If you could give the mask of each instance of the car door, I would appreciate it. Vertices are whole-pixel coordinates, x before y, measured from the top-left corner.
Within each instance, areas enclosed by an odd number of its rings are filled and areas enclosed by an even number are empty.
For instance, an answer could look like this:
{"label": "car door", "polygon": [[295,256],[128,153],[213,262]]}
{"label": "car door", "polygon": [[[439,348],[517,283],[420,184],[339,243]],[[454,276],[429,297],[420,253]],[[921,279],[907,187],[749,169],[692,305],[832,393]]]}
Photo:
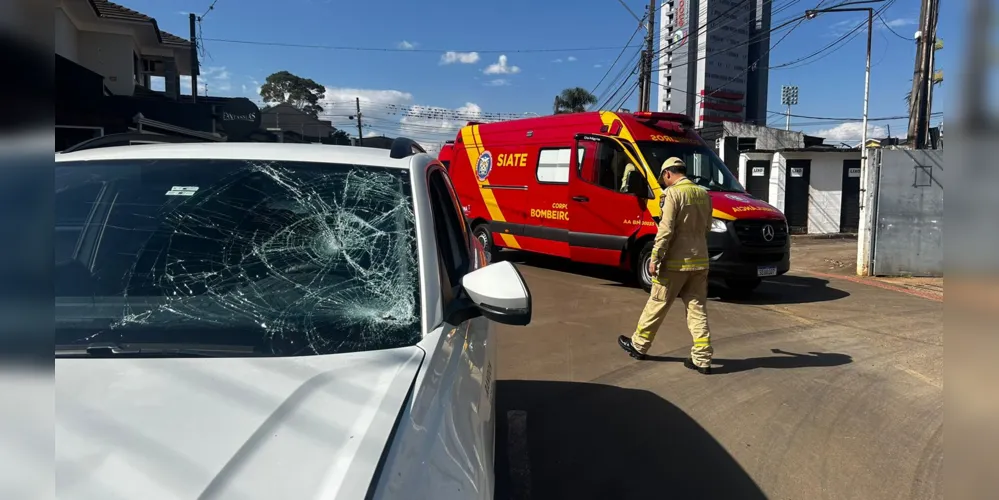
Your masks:
{"label": "car door", "polygon": [[[490,322],[481,316],[458,324],[452,324],[445,319],[444,331],[452,336],[453,349],[452,356],[457,358],[456,365],[445,373],[441,383],[442,419],[438,435],[445,454],[436,456],[442,461],[439,466],[454,469],[440,480],[452,483],[455,477],[463,477],[469,482],[467,492],[477,491],[468,498],[490,498],[493,490],[493,455],[495,422],[493,409],[495,354]],[[471,238],[456,195],[449,177],[440,170],[434,170],[429,174],[428,183],[441,268],[442,298],[446,319],[449,308],[461,292],[461,278],[476,267]]]}
{"label": "car door", "polygon": [[[576,147],[583,150],[581,158],[577,157],[569,184],[569,243],[571,260],[576,261],[615,266],[620,263],[621,252],[625,249],[629,238],[639,230],[646,211],[646,201],[651,195],[644,180],[646,175],[642,164],[614,138],[592,134],[579,134],[576,139]],[[639,181],[644,188],[641,194],[629,193],[627,180],[630,175]]]}

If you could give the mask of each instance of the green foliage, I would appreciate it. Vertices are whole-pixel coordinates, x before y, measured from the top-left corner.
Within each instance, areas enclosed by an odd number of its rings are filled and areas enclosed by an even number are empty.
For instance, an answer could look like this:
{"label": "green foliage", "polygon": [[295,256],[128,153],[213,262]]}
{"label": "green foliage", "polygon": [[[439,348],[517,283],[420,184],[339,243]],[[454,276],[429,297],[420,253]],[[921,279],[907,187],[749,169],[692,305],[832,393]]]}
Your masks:
{"label": "green foliage", "polygon": [[584,112],[588,106],[597,103],[597,97],[584,88],[580,87],[564,89],[557,98],[556,114],[569,113]]}
{"label": "green foliage", "polygon": [[279,71],[268,76],[265,83],[261,86],[260,94],[265,103],[286,103],[291,105],[311,116],[316,117],[324,110],[318,101],[325,96],[325,87],[311,79],[304,78],[293,74],[287,71]]}

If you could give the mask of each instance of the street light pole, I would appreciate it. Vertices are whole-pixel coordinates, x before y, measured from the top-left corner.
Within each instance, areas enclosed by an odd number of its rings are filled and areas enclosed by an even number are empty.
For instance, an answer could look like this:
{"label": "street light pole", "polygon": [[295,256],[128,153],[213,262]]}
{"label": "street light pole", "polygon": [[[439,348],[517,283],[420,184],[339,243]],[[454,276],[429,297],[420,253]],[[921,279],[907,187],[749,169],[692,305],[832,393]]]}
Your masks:
{"label": "street light pole", "polygon": [[870,7],[864,7],[842,8],[847,5],[884,2],[884,0],[863,1],[848,2],[824,9],[806,10],[805,15],[806,19],[814,19],[819,13],[832,12],[868,12],[865,72],[865,82],[863,106],[861,153],[861,187],[862,199],[860,208],[861,216],[858,232],[857,265],[856,270],[857,274],[862,276],[870,274],[871,235],[873,223],[873,205],[876,194],[870,189],[871,181],[868,150],[866,146],[868,138],[868,117],[871,63],[873,21],[874,9]]}

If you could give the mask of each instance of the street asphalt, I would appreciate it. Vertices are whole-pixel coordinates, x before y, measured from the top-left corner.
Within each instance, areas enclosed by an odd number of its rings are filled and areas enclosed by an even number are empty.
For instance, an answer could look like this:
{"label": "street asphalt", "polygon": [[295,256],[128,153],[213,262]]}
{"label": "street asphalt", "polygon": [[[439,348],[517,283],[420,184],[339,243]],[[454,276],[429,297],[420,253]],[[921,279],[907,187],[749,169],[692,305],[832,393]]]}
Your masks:
{"label": "street asphalt", "polygon": [[669,314],[647,360],[633,360],[616,345],[616,336],[631,333],[648,294],[621,282],[618,272],[509,252],[502,257],[516,263],[533,291],[534,318],[530,326],[498,328],[499,362],[497,396],[497,498],[526,499],[745,499],[942,499],[943,429],[943,301],[886,285],[832,276],[815,254],[840,252],[856,242],[832,240],[826,243],[809,242],[786,276],[767,279],[750,299],[737,299],[720,286],[712,287],[708,311],[715,352],[714,375],[703,376],[682,366],[691,343],[679,301]]}

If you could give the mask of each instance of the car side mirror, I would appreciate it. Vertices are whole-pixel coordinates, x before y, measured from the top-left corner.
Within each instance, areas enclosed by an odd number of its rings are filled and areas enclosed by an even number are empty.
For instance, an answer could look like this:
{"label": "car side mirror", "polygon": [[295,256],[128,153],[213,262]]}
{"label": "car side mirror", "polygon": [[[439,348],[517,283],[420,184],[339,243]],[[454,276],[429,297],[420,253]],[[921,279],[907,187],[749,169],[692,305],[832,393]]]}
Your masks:
{"label": "car side mirror", "polygon": [[530,323],[532,315],[532,299],[529,289],[516,267],[510,262],[502,261],[487,265],[469,273],[462,278],[462,287],[470,300],[483,316],[498,323],[510,325],[524,326]]}

